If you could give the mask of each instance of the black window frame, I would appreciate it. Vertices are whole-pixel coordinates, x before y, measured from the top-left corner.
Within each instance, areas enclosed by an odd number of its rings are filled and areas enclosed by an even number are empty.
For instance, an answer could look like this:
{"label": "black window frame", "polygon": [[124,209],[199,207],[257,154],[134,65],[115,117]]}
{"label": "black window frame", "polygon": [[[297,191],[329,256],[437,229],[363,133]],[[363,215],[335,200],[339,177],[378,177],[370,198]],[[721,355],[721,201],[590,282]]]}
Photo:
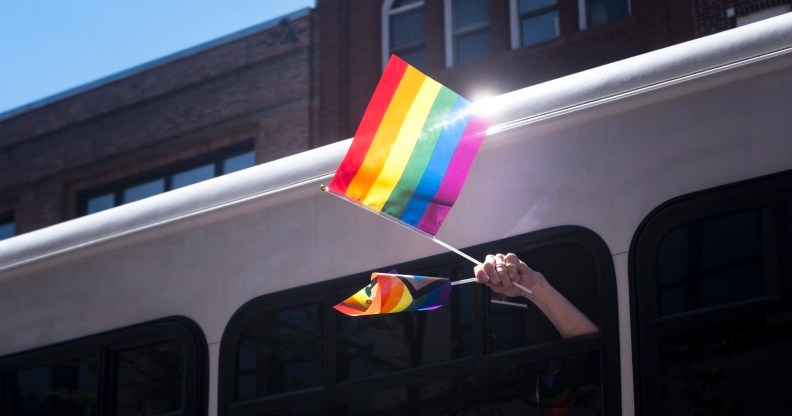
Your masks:
{"label": "black window frame", "polygon": [[12,375],[15,371],[23,369],[92,354],[99,355],[97,408],[100,415],[113,414],[117,376],[116,356],[123,351],[164,341],[178,341],[185,347],[185,366],[183,408],[180,414],[187,415],[206,415],[208,407],[208,348],[205,336],[197,323],[185,317],[172,316],[101,333],[0,357],[0,414],[12,414],[12,390],[14,386]]}
{"label": "black window frame", "polygon": [[[747,316],[758,316],[792,311],[792,259],[782,254],[792,252],[792,170],[719,186],[676,197],[660,205],[644,218],[632,239],[629,260],[629,275],[633,356],[634,387],[637,414],[656,415],[661,401],[658,341],[660,335],[674,332],[725,324]],[[658,290],[655,254],[666,236],[678,227],[689,223],[754,210],[760,212],[762,220],[763,271],[778,284],[771,293],[749,299],[662,315],[658,304]]]}
{"label": "black window frame", "polygon": [[88,203],[91,198],[112,194],[113,198],[113,208],[128,203],[123,201],[124,191],[133,187],[157,180],[163,180],[164,184],[163,194],[174,189],[172,182],[173,176],[183,172],[209,164],[213,165],[213,178],[224,175],[223,162],[229,158],[253,152],[255,160],[255,147],[252,139],[247,141],[217,150],[211,153],[181,161],[156,170],[137,175],[87,190],[79,192],[77,196],[77,216],[88,215]]}
{"label": "black window frame", "polygon": [[[479,259],[492,252],[527,251],[561,243],[581,245],[595,260],[597,271],[592,271],[591,278],[598,278],[599,297],[598,312],[600,333],[537,345],[529,345],[507,351],[493,352],[489,345],[488,332],[484,331],[488,317],[484,306],[473,311],[477,332],[474,340],[476,351],[472,357],[399,371],[385,376],[335,383],[332,375],[324,375],[330,387],[321,386],[240,402],[235,402],[236,384],[237,347],[247,325],[260,313],[313,302],[323,302],[329,311],[324,313],[324,350],[326,371],[333,371],[335,337],[336,331],[333,308],[335,291],[368,280],[371,271],[261,296],[248,302],[238,309],[228,323],[223,335],[220,348],[218,406],[218,415],[245,415],[291,405],[302,400],[321,401],[326,404],[332,399],[362,392],[405,386],[439,372],[444,376],[464,375],[473,367],[479,372],[493,370],[517,363],[529,363],[544,359],[587,351],[598,350],[600,364],[603,407],[603,414],[618,414],[621,410],[621,392],[619,338],[616,281],[611,254],[603,240],[593,231],[577,226],[560,226],[463,249],[467,253]],[[463,267],[472,271],[472,264],[453,253],[445,253],[401,264],[380,268],[384,270],[430,270],[445,267]],[[474,283],[474,292],[482,305],[489,305],[489,289]]]}

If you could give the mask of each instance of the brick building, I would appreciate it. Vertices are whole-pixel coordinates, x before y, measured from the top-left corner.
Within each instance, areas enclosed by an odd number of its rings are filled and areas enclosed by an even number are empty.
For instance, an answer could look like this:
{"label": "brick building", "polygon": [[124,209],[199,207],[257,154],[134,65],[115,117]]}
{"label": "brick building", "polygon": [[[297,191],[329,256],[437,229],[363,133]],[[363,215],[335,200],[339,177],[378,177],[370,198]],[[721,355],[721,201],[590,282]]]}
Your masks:
{"label": "brick building", "polygon": [[43,101],[0,115],[0,221],[8,233],[22,233],[252,165],[265,162],[314,147],[316,103],[314,98],[315,80],[314,32],[311,11],[306,9],[176,54]]}
{"label": "brick building", "polygon": [[392,51],[453,90],[473,100],[480,94],[492,95],[514,90],[731,28],[757,20],[790,11],[791,0],[407,0],[317,0],[317,14],[321,27],[319,77],[321,143],[326,143],[352,136],[386,60]]}
{"label": "brick building", "polygon": [[303,10],[7,113],[0,116],[0,238],[29,231],[255,164],[261,163],[352,136],[388,56],[393,52],[467,98],[503,93],[790,11],[790,0],[319,0],[314,10]]}

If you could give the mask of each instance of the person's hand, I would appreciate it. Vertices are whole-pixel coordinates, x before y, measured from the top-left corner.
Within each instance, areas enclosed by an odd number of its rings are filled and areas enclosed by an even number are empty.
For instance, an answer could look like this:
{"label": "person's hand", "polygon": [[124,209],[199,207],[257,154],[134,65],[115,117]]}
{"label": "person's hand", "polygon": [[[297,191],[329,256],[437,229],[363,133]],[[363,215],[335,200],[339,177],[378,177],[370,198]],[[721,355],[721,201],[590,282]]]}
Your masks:
{"label": "person's hand", "polygon": [[523,296],[528,295],[526,292],[514,285],[514,281],[532,290],[543,283],[544,277],[541,273],[534,270],[529,267],[514,254],[510,253],[505,255],[499,253],[494,255],[488,255],[483,263],[475,267],[474,271],[477,281],[490,287],[494,292],[511,297]]}

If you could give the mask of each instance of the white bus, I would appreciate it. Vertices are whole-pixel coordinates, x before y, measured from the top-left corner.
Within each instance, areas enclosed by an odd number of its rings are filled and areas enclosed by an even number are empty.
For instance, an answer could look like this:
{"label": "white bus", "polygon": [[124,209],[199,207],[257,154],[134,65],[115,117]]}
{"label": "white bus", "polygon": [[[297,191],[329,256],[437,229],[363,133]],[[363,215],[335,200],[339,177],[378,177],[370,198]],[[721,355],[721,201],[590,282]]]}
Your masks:
{"label": "white bus", "polygon": [[496,252],[518,254],[599,326],[599,333],[563,340],[536,307],[523,308],[489,302],[488,288],[474,283],[455,286],[449,303],[435,311],[348,318],[331,307],[366,284],[373,270],[461,279],[472,276],[472,264],[423,237],[322,192],[350,143],[340,142],[0,242],[0,413],[11,415],[488,415],[537,414],[555,399],[571,398],[566,415],[788,414],[786,395],[792,384],[792,22],[789,14],[495,97],[487,103],[496,117],[463,190],[437,237],[479,259]]}

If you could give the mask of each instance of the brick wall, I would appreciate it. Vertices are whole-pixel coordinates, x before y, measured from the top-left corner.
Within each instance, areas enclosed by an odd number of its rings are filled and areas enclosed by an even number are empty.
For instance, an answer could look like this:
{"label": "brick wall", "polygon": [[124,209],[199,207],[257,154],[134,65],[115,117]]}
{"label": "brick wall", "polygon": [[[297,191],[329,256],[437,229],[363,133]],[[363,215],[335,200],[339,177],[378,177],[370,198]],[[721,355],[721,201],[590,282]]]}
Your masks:
{"label": "brick wall", "polygon": [[118,78],[87,90],[1,120],[0,127],[0,208],[15,211],[18,232],[26,232],[76,216],[76,193],[151,171],[243,141],[254,142],[257,162],[261,163],[308,149],[314,144],[316,110],[312,92],[315,88],[313,15],[303,13],[296,17],[273,23],[197,50]]}
{"label": "brick wall", "polygon": [[694,4],[693,13],[695,21],[695,33],[697,37],[705,36],[726,30],[736,27],[736,21],[738,17],[746,16],[753,13],[776,6],[792,4],[789,0],[694,0]]}
{"label": "brick wall", "polygon": [[[514,90],[691,39],[693,35],[691,9],[693,0],[631,0],[631,17],[598,28],[582,31],[577,29],[577,0],[558,0],[562,35],[556,39],[526,48],[511,49],[509,17],[509,2],[505,0],[490,0],[492,52],[489,58],[450,68],[445,68],[445,45],[442,0],[425,1],[426,73],[461,94],[471,97],[483,90],[493,94]],[[321,58],[319,77],[319,123],[322,134],[317,140],[327,143],[352,137],[382,70],[381,32],[382,0],[317,0],[317,10],[321,38],[318,44]]]}

